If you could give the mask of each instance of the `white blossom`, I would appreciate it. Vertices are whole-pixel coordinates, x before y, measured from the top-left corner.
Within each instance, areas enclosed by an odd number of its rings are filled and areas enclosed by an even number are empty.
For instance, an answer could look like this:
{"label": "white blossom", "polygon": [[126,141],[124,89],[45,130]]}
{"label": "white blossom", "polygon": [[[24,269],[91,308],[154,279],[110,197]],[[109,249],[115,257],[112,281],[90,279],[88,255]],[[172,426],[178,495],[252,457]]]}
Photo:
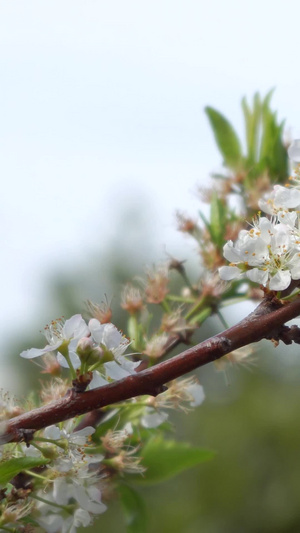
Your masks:
{"label": "white blossom", "polygon": [[294,229],[287,224],[279,222],[277,218],[270,220],[264,217],[260,218],[254,219],[253,228],[248,231],[244,230],[240,231],[237,241],[234,243],[230,241],[226,243],[223,250],[225,258],[230,261],[230,265],[219,268],[220,277],[225,280],[231,280],[237,278],[243,273],[251,280],[264,286],[268,286],[270,290],[279,291],[286,289],[290,285],[291,279],[296,280],[300,279],[300,256],[294,235]]}
{"label": "white blossom", "polygon": [[120,355],[124,353],[128,346],[129,342],[127,338],[111,323],[102,324],[96,319],[94,318],[89,321],[89,327],[93,340],[103,348],[108,351],[116,355]]}
{"label": "white blossom", "polygon": [[37,357],[58,349],[61,345],[65,343],[69,345],[71,341],[75,341],[89,334],[89,328],[80,314],[76,314],[69,319],[65,321],[62,319],[52,321],[50,325],[45,327],[45,331],[44,333],[48,343],[43,349],[33,348],[26,350],[21,353],[21,357],[29,359]]}
{"label": "white blossom", "polygon": [[[270,215],[279,215],[281,217],[288,213],[288,209],[297,209],[300,204],[300,190],[295,189],[294,187],[284,187],[280,185],[275,185],[272,191],[266,194],[260,199],[258,203],[260,208],[266,213]],[[297,216],[295,212],[294,212],[293,216]]]}
{"label": "white blossom", "polygon": [[56,425],[48,426],[44,431],[44,437],[51,440],[66,439],[70,445],[80,446],[84,446],[87,442],[87,438],[95,432],[94,428],[90,426],[87,426],[80,430],[76,431],[70,431],[70,425],[74,427],[74,423],[72,420],[71,425],[69,422],[69,428],[67,427],[60,429]]}

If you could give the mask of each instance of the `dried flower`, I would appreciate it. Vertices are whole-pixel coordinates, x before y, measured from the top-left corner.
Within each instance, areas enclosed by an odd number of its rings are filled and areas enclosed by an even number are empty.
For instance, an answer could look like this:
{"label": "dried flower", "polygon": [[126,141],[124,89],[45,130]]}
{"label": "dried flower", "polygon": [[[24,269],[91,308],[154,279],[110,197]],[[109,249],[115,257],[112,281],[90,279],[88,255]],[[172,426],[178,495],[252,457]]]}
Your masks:
{"label": "dried flower", "polygon": [[160,357],[164,354],[165,350],[167,344],[169,339],[169,335],[167,333],[163,333],[154,336],[148,341],[146,342],[146,346],[144,352],[147,355],[151,358],[156,359]]}
{"label": "dried flower", "polygon": [[215,365],[218,370],[223,370],[227,363],[234,364],[249,364],[253,363],[253,358],[250,357],[254,352],[254,348],[250,345],[248,345],[237,349],[227,354],[214,362]]}
{"label": "dried flower", "polygon": [[104,302],[102,302],[102,305],[96,304],[89,300],[87,300],[86,305],[88,313],[91,318],[95,318],[102,324],[109,323],[111,322],[112,314],[112,310],[108,301]]}
{"label": "dried flower", "polygon": [[121,307],[133,315],[143,310],[144,304],[141,292],[138,288],[134,287],[128,284],[124,287],[121,298]]}
{"label": "dried flower", "polygon": [[42,383],[41,398],[44,404],[46,404],[65,396],[69,387],[68,382],[60,378],[56,378],[47,383]]}
{"label": "dried flower", "polygon": [[168,274],[168,269],[166,265],[162,265],[154,269],[147,272],[147,278],[146,282],[145,291],[146,296],[149,303],[158,304],[162,302],[165,298],[169,291],[168,286],[169,281]]}

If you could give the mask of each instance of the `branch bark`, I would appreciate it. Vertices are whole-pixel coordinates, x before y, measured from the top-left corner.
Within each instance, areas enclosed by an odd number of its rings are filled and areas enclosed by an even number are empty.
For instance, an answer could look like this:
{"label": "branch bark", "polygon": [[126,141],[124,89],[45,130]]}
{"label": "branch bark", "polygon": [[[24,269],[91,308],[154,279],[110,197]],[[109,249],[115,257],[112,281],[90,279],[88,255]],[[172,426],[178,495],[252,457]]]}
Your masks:
{"label": "branch bark", "polygon": [[211,338],[189,349],[176,356],[147,369],[105,386],[92,390],[80,393],[71,389],[66,396],[45,406],[38,408],[7,421],[0,434],[0,444],[24,439],[26,432],[33,432],[48,426],[100,408],[141,395],[157,395],[165,390],[165,384],[195,369],[218,359],[236,349],[265,338],[278,338],[278,331],[288,321],[298,316],[300,312],[300,297],[292,301],[285,303],[275,299],[266,298],[251,314],[234,326]]}

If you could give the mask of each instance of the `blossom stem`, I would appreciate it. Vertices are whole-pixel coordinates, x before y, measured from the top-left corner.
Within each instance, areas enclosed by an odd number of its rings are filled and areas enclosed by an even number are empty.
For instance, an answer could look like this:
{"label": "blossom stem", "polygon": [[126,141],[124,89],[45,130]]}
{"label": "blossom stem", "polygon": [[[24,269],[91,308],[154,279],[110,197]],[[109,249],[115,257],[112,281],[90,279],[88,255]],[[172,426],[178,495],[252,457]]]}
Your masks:
{"label": "blossom stem", "polygon": [[[63,450],[65,449],[65,445],[63,445],[58,441],[60,440],[48,439],[47,439],[43,437],[35,437],[35,441],[43,442],[47,442],[48,443],[53,444],[63,449]],[[29,443],[34,446],[41,451],[43,449],[39,447],[34,443],[34,442]]]}
{"label": "blossom stem", "polygon": [[42,502],[46,504],[60,509],[61,510],[63,510],[70,514],[72,514],[73,506],[66,506],[60,505],[56,503],[45,499],[39,496],[32,494],[31,493],[31,498],[35,499]]}
{"label": "blossom stem", "polygon": [[222,324],[225,328],[229,328],[229,326],[222,313],[218,310],[217,311],[217,315],[219,318]]}
{"label": "blossom stem", "polygon": [[30,476],[43,481],[49,481],[49,479],[44,476],[42,476],[36,473],[31,471],[32,470],[24,470],[24,472]]}
{"label": "blossom stem", "polygon": [[63,354],[62,354],[65,358],[69,366],[72,378],[72,379],[76,379],[76,372],[74,368],[70,358],[69,355],[68,350],[65,350]]}
{"label": "blossom stem", "polygon": [[168,301],[172,301],[184,303],[189,304],[194,304],[195,300],[194,298],[189,298],[184,296],[170,295],[170,294],[166,296],[166,298]]}
{"label": "blossom stem", "polygon": [[166,299],[165,299],[161,301],[161,305],[163,309],[166,313],[170,313],[171,311],[170,307]]}
{"label": "blossom stem", "polygon": [[185,318],[185,320],[189,321],[188,320],[193,317],[192,316],[200,311],[203,306],[205,302],[205,298],[202,297],[186,315]]}

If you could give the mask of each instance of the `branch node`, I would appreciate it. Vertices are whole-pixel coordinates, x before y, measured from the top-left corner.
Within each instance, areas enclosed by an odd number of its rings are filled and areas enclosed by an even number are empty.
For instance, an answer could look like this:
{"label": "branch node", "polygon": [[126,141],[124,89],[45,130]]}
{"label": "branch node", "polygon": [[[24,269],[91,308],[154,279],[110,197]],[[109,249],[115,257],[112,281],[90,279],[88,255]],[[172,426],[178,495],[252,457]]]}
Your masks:
{"label": "branch node", "polygon": [[285,344],[288,345],[294,343],[300,344],[300,328],[296,325],[292,325],[291,327],[284,325],[282,325],[276,332],[272,332],[267,338],[271,339],[274,343],[275,342],[277,346],[280,340]]}
{"label": "branch node", "polygon": [[168,389],[169,388],[165,385],[157,385],[159,386],[155,386],[148,388],[147,394],[148,394],[155,397],[160,394],[167,391]]}
{"label": "branch node", "polygon": [[20,428],[22,429],[18,429],[19,437],[20,435],[20,440],[25,442],[27,448],[29,448],[30,444],[30,443],[33,439],[33,438],[35,431],[34,429],[24,429]]}

